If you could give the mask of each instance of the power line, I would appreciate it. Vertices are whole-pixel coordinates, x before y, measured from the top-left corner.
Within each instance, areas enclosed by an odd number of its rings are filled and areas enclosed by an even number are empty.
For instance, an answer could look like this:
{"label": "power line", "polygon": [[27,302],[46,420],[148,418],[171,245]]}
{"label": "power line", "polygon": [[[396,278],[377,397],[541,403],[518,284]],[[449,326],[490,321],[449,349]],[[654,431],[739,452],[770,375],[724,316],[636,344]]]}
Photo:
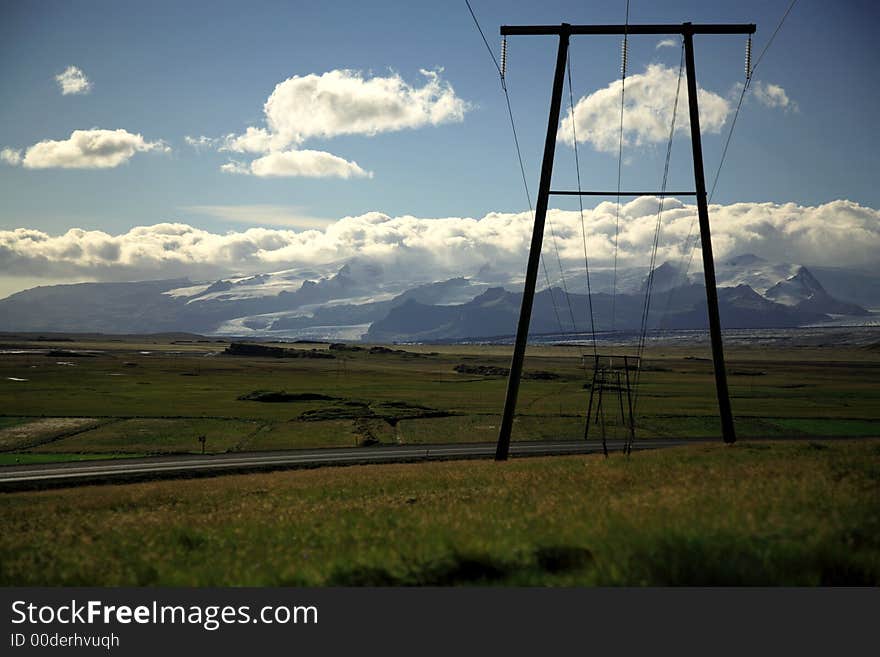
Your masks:
{"label": "power line", "polygon": [[584,256],[588,304],[592,341],[594,356],[597,355],[596,334],[593,307],[588,255],[585,231],[583,197],[580,193],[582,191],[575,121],[570,56],[566,61],[569,91],[573,147],[574,151],[576,170],[580,218]]}
{"label": "power line", "polygon": [[681,83],[685,60],[684,43],[682,42],[680,65],[667,145],[658,211],[650,261],[648,278],[646,282],[645,297],[637,351],[638,365],[635,375],[632,409],[633,416],[637,407],[641,367],[641,361],[645,348],[656,262],[656,258],[659,244],[662,225],[662,214],[664,207],[676,122],[677,112],[680,97]]}
{"label": "power line", "polygon": [[709,198],[709,203],[712,200],[717,184],[728,150],[740,110],[742,106],[745,95],[749,88],[754,73],[764,56],[772,44],[789,14],[794,7],[798,0],[792,0],[773,33],[767,43],[762,50],[755,62],[747,72],[746,80],[743,86],[736,110],[734,114],[721,157],[714,179],[712,189]]}
{"label": "power line", "polygon": [[626,0],[624,32],[622,47],[620,119],[619,124],[619,139],[617,177],[617,193],[615,215],[615,234],[613,260],[612,298],[611,315],[611,331],[614,332],[616,321],[617,264],[619,245],[619,228],[621,177],[622,173],[622,158],[625,94],[625,86],[627,59],[628,35],[628,23],[630,4],[629,0]]}
{"label": "power line", "polygon": [[[790,13],[799,0],[792,0],[784,13],[767,43],[762,50],[751,69],[746,72],[746,77],[736,109],[730,125],[720,160],[714,178],[708,201],[710,203],[714,196],[721,171],[726,158],[733,134],[735,126],[753,75],[755,71],[769,49]],[[696,236],[691,239],[696,221],[696,216],[691,222],[685,242],[684,252],[689,254],[687,264],[680,279],[680,284],[685,284],[692,263],[696,245]],[[667,297],[667,311],[671,298]]]}
{"label": "power line", "polygon": [[[504,74],[488,42],[476,16],[468,0],[464,0],[475,25],[487,49],[499,75],[506,102],[511,129],[525,193],[530,214],[534,214],[531,198],[526,176],[513,113]],[[540,254],[541,265],[547,285],[552,306],[561,334],[567,333],[563,327],[543,253]],[[552,233],[552,223],[548,222]],[[560,273],[562,273],[560,261]],[[569,309],[571,309],[569,298]],[[568,295],[566,290],[566,299]]]}
{"label": "power line", "polygon": [[751,72],[753,74],[755,70],[772,44],[779,31],[798,0],[793,0],[790,4],[770,38],[756,60]]}
{"label": "power line", "polygon": [[478,20],[468,0],[465,0],[468,9],[473,19],[475,25],[479,32],[497,70],[502,81],[502,86],[504,86],[504,76],[500,66],[482,30]]}
{"label": "power line", "polygon": [[733,134],[737,119],[741,109],[745,95],[750,85],[750,78],[748,78],[743,85],[736,109],[727,136],[718,167],[715,174],[712,187],[709,195],[708,202],[710,202],[714,196],[717,185]]}

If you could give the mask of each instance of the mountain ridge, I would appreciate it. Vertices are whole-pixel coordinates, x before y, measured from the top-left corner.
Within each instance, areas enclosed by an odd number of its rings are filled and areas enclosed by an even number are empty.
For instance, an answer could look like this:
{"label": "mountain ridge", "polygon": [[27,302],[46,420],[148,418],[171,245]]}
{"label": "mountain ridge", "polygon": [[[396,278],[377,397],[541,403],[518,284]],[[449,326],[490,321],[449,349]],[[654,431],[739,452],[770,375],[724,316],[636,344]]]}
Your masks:
{"label": "mountain ridge", "polygon": [[[197,283],[185,278],[123,283],[83,283],[35,287],[0,300],[0,330],[125,333],[181,331],[206,334],[281,338],[362,339],[380,342],[460,339],[514,332],[522,295],[505,287],[464,276],[429,282],[395,280],[378,264],[361,258],[342,263],[335,271],[291,270]],[[640,329],[646,285],[651,280],[652,298],[647,328],[702,328],[706,325],[705,293],[700,272],[684,274],[680,266],[664,261],[650,273],[643,269],[623,270],[620,279],[628,283],[615,298],[607,291],[568,294],[558,287],[545,288],[536,294],[531,330],[535,332],[582,332],[590,329],[589,310],[592,306],[597,331]],[[727,328],[791,327],[825,322],[841,316],[858,318],[871,315],[863,306],[830,294],[807,266],[790,263],[771,263],[750,253],[720,261],[717,268],[722,324]],[[843,287],[841,269],[834,278],[837,289]]]}

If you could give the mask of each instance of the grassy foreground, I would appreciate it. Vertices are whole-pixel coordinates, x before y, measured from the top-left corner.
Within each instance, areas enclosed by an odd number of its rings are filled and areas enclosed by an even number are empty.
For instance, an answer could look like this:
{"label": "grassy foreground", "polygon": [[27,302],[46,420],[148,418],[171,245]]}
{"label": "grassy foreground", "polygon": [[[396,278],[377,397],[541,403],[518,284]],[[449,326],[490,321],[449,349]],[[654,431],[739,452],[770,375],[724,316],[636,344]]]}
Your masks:
{"label": "grassy foreground", "polygon": [[0,534],[0,585],[447,585],[470,584],[547,585],[880,585],[880,440],[830,442],[704,445],[623,455],[522,459],[502,464],[474,461],[352,467],[6,494],[0,496],[4,530]]}

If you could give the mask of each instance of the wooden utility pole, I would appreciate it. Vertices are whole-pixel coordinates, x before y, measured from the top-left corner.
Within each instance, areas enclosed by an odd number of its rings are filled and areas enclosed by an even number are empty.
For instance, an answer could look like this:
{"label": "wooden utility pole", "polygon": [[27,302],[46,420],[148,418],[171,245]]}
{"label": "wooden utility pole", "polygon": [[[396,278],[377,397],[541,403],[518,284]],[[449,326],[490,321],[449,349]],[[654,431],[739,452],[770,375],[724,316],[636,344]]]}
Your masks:
{"label": "wooden utility pole", "polygon": [[[693,49],[693,34],[753,34],[757,27],[753,24],[720,24],[572,25],[563,23],[558,25],[501,26],[501,35],[556,35],[559,39],[541,173],[535,209],[535,218],[525,279],[523,295],[495,458],[500,461],[507,459],[527,342],[542,247],[544,227],[550,195],[578,195],[589,196],[618,194],[609,192],[553,191],[550,187],[570,35],[659,35],[680,34],[684,39],[695,183],[696,191],[674,195],[696,195],[699,221],[715,379],[724,441],[730,443],[736,441],[725,369],[708,211],[700,134],[698,101]],[[622,192],[620,196],[639,196],[650,192]]]}
{"label": "wooden utility pole", "polygon": [[708,211],[708,205],[703,162],[696,76],[694,60],[692,27],[690,23],[685,23],[683,32],[689,106],[689,112],[695,183],[708,314],[710,335],[717,394],[724,443],[734,443],[736,439],[728,388],[719,313],[715,271]]}
{"label": "wooden utility pole", "polygon": [[504,411],[496,451],[496,460],[506,460],[509,449],[509,445],[527,341],[542,247],[544,227],[548,206],[554,156],[569,42],[569,24],[562,24],[560,28],[558,49],[541,173],[535,211],[535,218],[516,338],[507,387]]}

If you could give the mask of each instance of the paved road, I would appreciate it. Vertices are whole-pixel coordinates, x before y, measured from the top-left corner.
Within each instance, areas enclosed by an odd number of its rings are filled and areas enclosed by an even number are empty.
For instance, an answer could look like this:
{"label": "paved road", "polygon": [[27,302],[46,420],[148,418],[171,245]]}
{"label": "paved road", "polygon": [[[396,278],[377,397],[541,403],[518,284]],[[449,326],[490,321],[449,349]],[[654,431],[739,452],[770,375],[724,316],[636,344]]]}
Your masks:
{"label": "paved road", "polygon": [[[259,452],[210,455],[188,455],[21,465],[0,467],[0,490],[76,485],[93,482],[181,477],[234,472],[247,472],[333,465],[406,462],[494,457],[495,443],[470,444],[405,445],[350,448],[326,448],[277,452]],[[534,441],[511,443],[511,457],[596,453],[602,450],[601,443],[594,441]],[[632,449],[648,449],[692,444],[701,440],[656,439],[635,442]],[[609,450],[622,450],[623,440],[608,441]]]}
{"label": "paved road", "polygon": [[[465,444],[403,445],[348,448],[323,448],[269,452],[249,452],[209,455],[183,455],[6,466],[0,466],[0,491],[81,485],[86,483],[130,481],[302,468],[338,465],[493,458],[495,451],[495,443],[471,443]],[[510,455],[514,457],[596,453],[602,450],[601,442],[567,441],[527,441],[511,443]],[[635,440],[633,450],[655,449],[702,443],[721,443],[715,438]],[[749,442],[757,440],[793,441],[835,440],[833,437],[793,437],[749,438]],[[621,451],[623,440],[608,440],[609,451]],[[878,439],[878,437],[863,436],[848,439]]]}

